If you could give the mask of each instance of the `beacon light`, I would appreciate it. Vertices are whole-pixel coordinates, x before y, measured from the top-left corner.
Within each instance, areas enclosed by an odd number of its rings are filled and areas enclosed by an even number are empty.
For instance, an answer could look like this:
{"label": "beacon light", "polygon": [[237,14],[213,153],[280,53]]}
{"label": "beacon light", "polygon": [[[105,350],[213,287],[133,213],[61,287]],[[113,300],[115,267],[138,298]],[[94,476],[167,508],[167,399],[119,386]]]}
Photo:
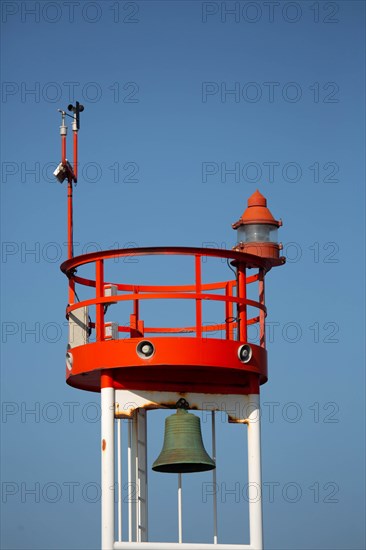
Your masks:
{"label": "beacon light", "polygon": [[258,256],[284,261],[279,256],[279,252],[282,248],[282,244],[278,243],[278,229],[282,224],[282,220],[276,220],[270,211],[267,207],[267,199],[257,190],[248,199],[248,206],[239,220],[233,224],[233,228],[237,231],[237,243],[234,249],[243,252],[257,255]]}

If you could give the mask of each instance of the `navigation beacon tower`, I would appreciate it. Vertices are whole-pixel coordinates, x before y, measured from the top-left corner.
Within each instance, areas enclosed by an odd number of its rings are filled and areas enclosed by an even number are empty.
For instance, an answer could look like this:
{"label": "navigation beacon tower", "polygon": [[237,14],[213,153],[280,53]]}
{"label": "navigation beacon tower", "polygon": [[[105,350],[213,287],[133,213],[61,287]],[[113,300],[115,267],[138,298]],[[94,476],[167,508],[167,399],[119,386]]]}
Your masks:
{"label": "navigation beacon tower", "polygon": [[[263,548],[262,527],[260,417],[260,385],[267,381],[267,356],[265,336],[265,275],[273,267],[282,265],[286,260],[280,256],[281,245],[277,239],[277,229],[283,223],[274,219],[262,194],[258,190],[249,198],[247,209],[233,227],[237,232],[237,245],[231,250],[179,247],[157,247],[110,250],[73,256],[73,186],[77,181],[78,155],[78,133],[83,105],[67,106],[71,114],[61,110],[61,161],[54,173],[59,182],[67,181],[67,210],[68,258],[60,267],[68,279],[68,303],[66,312],[69,323],[69,341],[66,356],[66,380],[71,387],[101,393],[101,510],[102,550],[259,550]],[[228,413],[228,422],[243,423],[247,437],[249,504],[249,544],[222,544],[218,542],[216,495],[213,495],[213,525],[212,542],[205,544],[184,543],[182,539],[182,474],[212,470],[212,481],[216,483],[216,446],[215,413],[218,402]],[[147,412],[152,409],[176,409],[166,420],[163,450],[152,465],[154,471],[177,474],[177,491],[178,541],[170,543],[149,542],[148,519]],[[145,285],[106,280],[104,273],[108,262],[131,255],[160,257],[168,255],[185,257],[192,262],[194,280],[182,285]],[[161,315],[156,307],[156,324],[147,327],[140,312],[142,305],[155,300],[184,300],[194,304],[195,318],[193,325],[181,327],[178,317],[174,327],[161,326]],[[122,457],[121,419],[128,419],[127,479],[137,490],[137,498],[128,502],[128,528],[122,530]],[[235,275],[224,281],[206,283],[203,262],[207,257],[224,258]],[[187,410],[211,410],[212,443],[211,456],[205,450],[201,435],[199,418]],[[130,313],[129,326],[105,321],[106,309],[122,301]],[[215,301],[222,306],[221,323],[206,325],[202,319],[202,307],[208,301]],[[66,115],[72,118],[73,142],[73,166],[66,158]],[[248,342],[248,328],[251,324],[258,327],[258,340],[256,344]],[[79,302],[77,290],[80,286],[89,291],[90,297]],[[248,289],[257,288],[257,300],[248,299]],[[80,275],[86,265],[94,277]],[[225,336],[217,338],[217,331]]]}

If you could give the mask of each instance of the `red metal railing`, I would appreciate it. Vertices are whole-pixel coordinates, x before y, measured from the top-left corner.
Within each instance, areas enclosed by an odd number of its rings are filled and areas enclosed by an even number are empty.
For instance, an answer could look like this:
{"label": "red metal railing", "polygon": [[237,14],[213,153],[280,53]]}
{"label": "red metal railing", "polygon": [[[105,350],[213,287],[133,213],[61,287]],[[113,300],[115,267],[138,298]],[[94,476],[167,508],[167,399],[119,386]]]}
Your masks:
{"label": "red metal railing", "polygon": [[[104,340],[105,320],[105,305],[118,302],[131,302],[130,326],[118,325],[118,331],[129,333],[131,337],[141,337],[147,334],[171,334],[194,333],[196,338],[202,338],[202,334],[220,330],[225,331],[226,339],[235,339],[235,331],[237,340],[246,342],[248,337],[247,331],[248,325],[259,324],[259,344],[265,348],[265,325],[266,309],[264,301],[264,274],[272,267],[265,259],[253,255],[232,251],[196,248],[174,247],[155,247],[150,248],[120,249],[94,253],[72,258],[62,264],[61,269],[69,277],[69,285],[72,290],[78,285],[95,288],[95,296],[89,299],[68,304],[67,315],[78,308],[96,306],[95,322],[91,322],[90,326],[95,329],[97,341]],[[139,285],[123,284],[104,280],[104,262],[108,260],[133,255],[138,256],[177,255],[194,257],[195,275],[195,283],[190,285]],[[142,300],[195,300],[195,325],[183,327],[144,326],[144,322],[139,315],[139,305]],[[226,258],[236,268],[237,278],[213,283],[202,283],[202,259],[207,257]],[[202,321],[202,304],[204,300],[223,302],[223,323],[204,325]],[[75,273],[80,266],[95,263],[95,279],[87,279],[79,276]],[[247,286],[258,281],[258,301],[247,299]],[[115,296],[105,296],[105,285],[115,285],[122,294]],[[248,318],[248,306],[256,308],[259,315]],[[248,267],[258,269],[253,275],[247,276]],[[219,290],[223,293],[212,293]]]}

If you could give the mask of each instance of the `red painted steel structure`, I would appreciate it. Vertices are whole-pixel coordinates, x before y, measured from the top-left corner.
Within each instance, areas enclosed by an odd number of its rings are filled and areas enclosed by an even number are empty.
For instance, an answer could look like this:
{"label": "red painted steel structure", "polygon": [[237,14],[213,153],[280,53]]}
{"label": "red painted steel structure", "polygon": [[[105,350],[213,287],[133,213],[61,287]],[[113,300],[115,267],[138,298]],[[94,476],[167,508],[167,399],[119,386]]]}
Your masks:
{"label": "red painted steel structure", "polygon": [[[96,318],[90,327],[96,331],[96,342],[72,348],[72,370],[67,370],[67,382],[72,386],[85,390],[100,391],[101,377],[107,370],[115,389],[138,389],[167,391],[250,394],[259,392],[259,385],[267,382],[267,357],[264,326],[266,314],[264,299],[264,275],[272,267],[283,263],[283,259],[263,258],[242,252],[199,248],[169,247],[122,249],[88,254],[69,259],[60,266],[69,279],[70,288],[74,289],[76,284],[95,289],[94,296],[80,302],[70,302],[66,310],[67,316],[78,308],[95,306]],[[189,285],[130,285],[104,279],[104,265],[107,260],[132,256],[157,256],[174,255],[193,257],[195,269],[195,282]],[[142,300],[195,300],[195,326],[180,327],[144,326],[143,319],[139,319],[139,305]],[[117,330],[127,336],[120,340],[104,340],[104,309],[109,303],[126,302],[130,304],[130,327],[119,325]],[[237,280],[233,279],[211,283],[202,283],[202,257],[227,258],[237,269],[238,275]],[[205,326],[202,321],[202,301],[219,301],[223,304],[222,316],[224,323]],[[251,344],[253,355],[248,363],[242,363],[238,356],[238,347],[247,343],[247,326],[258,323],[260,336],[259,345]],[[136,352],[137,345],[148,337],[157,350],[151,358],[141,358]],[[95,264],[95,279],[89,279],[76,275],[76,270],[87,264]],[[259,296],[258,301],[247,299],[247,286],[258,282]],[[105,284],[117,286],[119,295],[106,297],[104,293]],[[224,339],[208,337],[212,331],[224,331]],[[248,319],[248,307],[256,308],[259,314]],[[253,275],[246,276],[248,266],[258,269]],[[183,333],[193,335],[188,337],[178,336]],[[237,317],[233,314],[237,305]]]}
{"label": "red painted steel structure", "polygon": [[[248,199],[248,208],[233,226],[239,235],[234,250],[179,247],[158,247],[110,250],[73,257],[73,185],[77,180],[79,114],[84,108],[78,102],[68,107],[73,113],[73,168],[66,158],[66,113],[62,110],[61,143],[61,164],[54,173],[60,182],[67,178],[67,226],[68,258],[60,267],[69,280],[69,300],[65,313],[70,322],[70,333],[78,325],[77,342],[69,341],[66,365],[66,378],[69,385],[77,388],[101,393],[102,530],[102,549],[108,550],[125,545],[129,548],[142,539],[149,547],[147,532],[147,489],[146,418],[137,406],[130,427],[128,479],[138,481],[139,491],[138,506],[134,512],[129,501],[129,543],[122,543],[122,500],[119,500],[119,546],[114,543],[114,474],[115,464],[114,433],[116,398],[124,402],[131,394],[141,398],[141,394],[149,394],[140,403],[140,407],[156,408],[154,392],[158,392],[160,406],[176,408],[177,394],[191,396],[193,409],[196,405],[194,400],[201,394],[225,395],[229,397],[241,395],[242,402],[253,406],[246,416],[229,420],[248,424],[248,485],[261,487],[259,394],[261,385],[268,380],[265,332],[265,275],[273,267],[281,265],[286,261],[279,254],[282,247],[274,235],[283,222],[275,220],[268,209],[265,197],[258,190]],[[104,275],[107,261],[133,256],[162,258],[171,255],[185,257],[193,263],[195,280],[185,285],[147,285],[108,281]],[[181,300],[195,303],[194,325],[165,327],[158,324],[146,327],[139,305],[158,300]],[[117,329],[125,338],[115,338],[106,336],[105,312],[108,306],[119,303],[129,307],[130,325],[118,324]],[[237,277],[217,282],[205,282],[203,262],[207,257],[226,259]],[[250,544],[240,547],[262,549],[262,505],[260,499],[249,503]],[[203,305],[210,301],[222,306],[221,323],[206,325],[203,321]],[[248,343],[248,326],[258,326],[258,344]],[[80,287],[90,291],[90,297],[79,301],[76,289]],[[86,267],[95,269],[93,278],[79,276]],[[257,286],[258,300],[249,299],[253,287]],[[121,441],[117,445],[118,469],[121,463]],[[87,334],[94,329],[96,342],[89,342]],[[89,309],[95,311],[95,321],[90,321]],[[214,540],[217,544],[217,522],[215,518]],[[179,538],[181,542],[181,511],[177,511],[180,523]],[[154,352],[147,355],[140,352],[145,348]],[[216,331],[221,331],[223,338],[216,338]],[[132,463],[138,466],[134,475]],[[143,444],[145,456],[139,448]]]}
{"label": "red painted steel structure", "polygon": [[[264,275],[273,267],[283,264],[285,259],[278,254],[281,245],[270,243],[238,244],[233,251],[198,248],[176,247],[160,247],[110,250],[73,257],[73,182],[77,183],[78,145],[78,128],[75,114],[73,122],[73,168],[68,162],[66,156],[66,128],[61,133],[61,156],[68,183],[67,206],[67,226],[68,260],[61,265],[61,269],[69,279],[69,303],[66,310],[67,318],[71,312],[84,307],[95,307],[95,322],[90,322],[90,329],[95,330],[96,342],[74,347],[67,353],[72,355],[72,367],[66,369],[67,384],[85,390],[100,391],[101,387],[113,387],[117,389],[137,389],[167,391],[248,394],[259,393],[259,385],[267,382],[267,354],[265,344],[265,326],[266,310],[264,296]],[[195,279],[193,284],[160,286],[135,284],[131,285],[107,281],[104,277],[104,265],[107,260],[132,256],[162,256],[170,255],[191,256],[194,260]],[[195,300],[195,325],[183,327],[144,326],[144,321],[139,314],[139,305],[142,300]],[[118,325],[118,332],[127,336],[120,340],[105,340],[105,306],[119,302],[129,302],[131,307],[130,316],[130,326]],[[204,283],[202,279],[202,257],[226,258],[236,268],[237,278],[213,283]],[[252,223],[262,223],[280,226],[266,207],[266,200],[257,190],[248,201],[248,208],[233,228]],[[204,325],[202,319],[202,301],[222,301],[224,324]],[[259,345],[251,344],[252,358],[244,364],[239,358],[238,350],[241,345],[248,343],[248,326],[253,324],[259,325]],[[151,358],[141,358],[136,351],[138,344],[148,336],[156,351]],[[93,296],[88,300],[76,301],[75,285],[96,289]],[[88,279],[76,275],[77,270],[87,264],[94,264],[95,279]],[[258,301],[247,299],[247,286],[258,282]],[[120,294],[112,297],[105,297],[104,289],[107,284],[115,284]],[[225,338],[207,337],[215,331],[224,331]],[[259,312],[256,316],[248,318],[248,307],[256,308]],[[247,276],[248,268],[255,269],[257,273]],[[183,333],[193,335],[188,337],[178,336]]]}

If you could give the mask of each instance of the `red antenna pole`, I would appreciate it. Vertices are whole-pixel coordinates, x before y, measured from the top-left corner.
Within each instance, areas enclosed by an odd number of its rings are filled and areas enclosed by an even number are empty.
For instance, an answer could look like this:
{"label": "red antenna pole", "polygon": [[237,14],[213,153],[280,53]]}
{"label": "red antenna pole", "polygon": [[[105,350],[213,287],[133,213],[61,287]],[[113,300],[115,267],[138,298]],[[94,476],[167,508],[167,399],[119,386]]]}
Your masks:
{"label": "red antenna pole", "polygon": [[73,196],[72,179],[68,179],[67,207],[67,235],[68,257],[69,259],[73,257]]}
{"label": "red antenna pole", "polygon": [[78,123],[77,114],[75,113],[73,120],[72,128],[73,130],[73,165],[74,179],[75,183],[77,182],[78,168]]}
{"label": "red antenna pole", "polygon": [[[73,185],[73,181],[77,183],[78,152],[78,127],[77,114],[74,112],[72,125],[73,135],[73,163],[72,172],[68,178],[68,193],[67,197],[68,203],[68,218],[67,222],[68,232],[68,258],[73,258]],[[73,106],[69,106],[69,108]]]}
{"label": "red antenna pole", "polygon": [[[68,110],[72,111],[74,115],[70,115],[59,108],[62,118],[60,129],[61,141],[61,162],[55,171],[54,174],[61,184],[67,178],[67,256],[69,260],[73,258],[73,182],[77,183],[78,155],[78,132],[80,125],[80,113],[85,109],[77,101],[75,107],[69,104]],[[65,123],[66,115],[73,119],[72,127],[73,133],[73,167],[68,161],[66,155],[66,147],[67,127]],[[69,284],[69,304],[73,304],[75,297],[74,280],[70,277]]]}
{"label": "red antenna pole", "polygon": [[[80,114],[85,108],[77,101],[75,106],[71,105],[68,106],[68,110],[72,111],[74,115],[70,115],[64,111],[59,109],[62,116],[62,120],[60,128],[61,142],[61,162],[54,173],[54,174],[61,184],[66,178],[68,182],[67,190],[67,251],[68,260],[73,257],[73,182],[77,184],[78,160],[78,132],[80,125]],[[66,145],[67,127],[65,123],[65,119],[66,115],[71,117],[73,120],[72,126],[73,134],[73,167],[68,161],[66,157]]]}
{"label": "red antenna pole", "polygon": [[[62,120],[60,128],[61,142],[61,163],[56,170],[54,174],[61,183],[67,178],[68,183],[67,204],[67,246],[68,252],[67,256],[70,260],[73,256],[73,211],[72,200],[73,196],[72,184],[73,180],[76,181],[76,177],[72,168],[66,157],[66,147],[67,127],[65,123],[65,119],[67,114],[64,110],[58,110],[61,112]],[[76,125],[75,117],[74,115],[73,130]],[[75,155],[75,143],[74,145],[74,157]]]}
{"label": "red antenna pole", "polygon": [[[67,127],[65,123],[66,112],[61,110],[62,122],[60,127],[61,143],[61,154],[62,176],[67,177],[68,182],[67,203],[67,247],[68,253],[67,255],[68,259],[73,258],[73,207],[72,203],[73,197],[72,182],[75,177],[74,172],[66,157],[66,145]],[[74,153],[75,155],[75,148]]]}
{"label": "red antenna pole", "polygon": [[[73,195],[72,178],[69,178],[68,181],[67,206],[67,235],[68,257],[69,259],[73,258]],[[72,277],[69,281],[69,304],[73,304],[75,301],[75,285],[74,280]]]}

